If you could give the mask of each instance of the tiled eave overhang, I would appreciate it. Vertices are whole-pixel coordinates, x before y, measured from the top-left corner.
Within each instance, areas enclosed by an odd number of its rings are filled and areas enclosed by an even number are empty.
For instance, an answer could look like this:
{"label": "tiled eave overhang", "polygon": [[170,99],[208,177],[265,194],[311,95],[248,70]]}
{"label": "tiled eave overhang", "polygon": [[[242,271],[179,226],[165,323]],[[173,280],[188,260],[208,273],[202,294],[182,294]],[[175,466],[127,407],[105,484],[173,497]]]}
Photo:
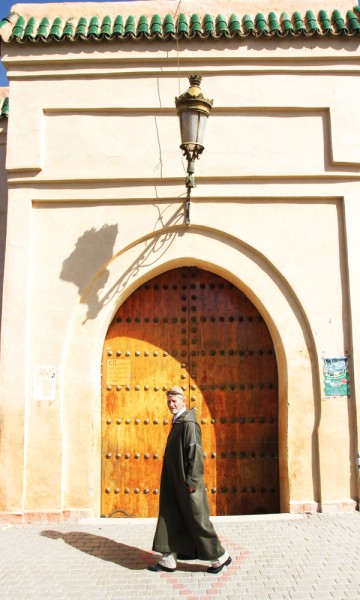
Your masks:
{"label": "tiled eave overhang", "polygon": [[[356,6],[343,14],[338,9],[330,13],[322,9],[316,14],[310,9],[303,14],[297,11],[291,14],[283,12],[279,15],[272,11],[267,15],[258,12],[254,17],[247,14],[241,16],[233,13],[229,17],[219,14],[215,17],[208,14],[202,16],[195,14],[189,17],[182,13],[175,19],[169,14],[162,18],[156,14],[149,18],[142,16],[138,17],[106,16],[102,18],[96,17],[63,18],[57,17],[51,20],[45,16],[39,19],[34,17],[26,18],[13,12],[0,23],[0,36],[3,42],[58,42],[69,41],[74,42],[92,40],[98,41],[119,39],[146,40],[190,39],[197,38],[204,39],[211,38],[216,39],[255,36],[282,37],[291,36],[295,37],[336,36],[351,37],[360,33],[360,7]],[[1,27],[9,26],[10,22],[13,26],[10,35],[1,36]]]}

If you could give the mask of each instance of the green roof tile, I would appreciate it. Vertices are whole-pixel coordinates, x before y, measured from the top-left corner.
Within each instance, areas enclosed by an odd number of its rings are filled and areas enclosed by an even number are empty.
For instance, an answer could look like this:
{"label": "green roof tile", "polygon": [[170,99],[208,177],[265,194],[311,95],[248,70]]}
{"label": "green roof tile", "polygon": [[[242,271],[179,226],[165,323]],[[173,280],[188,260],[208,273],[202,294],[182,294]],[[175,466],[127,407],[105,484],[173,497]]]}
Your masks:
{"label": "green roof tile", "polygon": [[22,40],[24,35],[25,25],[26,22],[24,17],[20,16],[19,16],[13,29],[11,37],[14,39],[17,39],[17,41],[21,41]]}
{"label": "green roof tile", "polygon": [[[327,36],[342,35],[347,37],[360,34],[360,7],[356,6],[344,15],[338,10],[334,10],[330,16],[324,9],[316,13],[309,9],[304,14],[299,11],[290,14],[283,12],[278,16],[273,10],[266,18],[261,12],[252,16],[248,14],[240,15],[232,13],[229,18],[221,14],[215,15],[207,14],[203,16],[195,13],[189,19],[181,13],[174,24],[174,18],[169,14],[162,19],[157,13],[152,18],[128,16],[126,20],[120,14],[115,17],[105,16],[101,22],[97,16],[87,19],[83,16],[77,19],[69,17],[63,20],[58,17],[51,21],[45,16],[37,21],[33,16],[27,20],[18,14],[9,38],[4,36],[4,42],[21,42],[58,41],[69,40],[73,42],[92,39],[101,40],[124,39],[128,38],[165,39],[177,37],[185,37],[190,39],[194,37],[206,38],[210,36],[216,38],[241,36],[245,37],[250,36],[259,37],[263,35],[281,37],[290,36]],[[14,14],[1,22],[0,26],[8,25],[15,18]]]}
{"label": "green roof tile", "polygon": [[306,13],[305,17],[306,27],[307,25],[307,30],[313,33],[316,32],[320,32],[320,28],[318,24],[314,14],[313,11],[309,10]]}
{"label": "green roof tile", "polygon": [[0,29],[5,26],[12,22],[11,19],[11,17],[15,17],[18,16],[17,13],[15,13],[11,12],[8,16],[9,17],[4,17],[0,22]]}
{"label": "green roof tile", "polygon": [[141,16],[139,19],[137,29],[137,36],[148,36],[149,34],[148,20],[147,19],[145,16]]}
{"label": "green roof tile", "polygon": [[150,27],[150,32],[152,36],[161,36],[162,32],[162,20],[160,16],[156,14],[152,16]]}
{"label": "green roof tile", "polygon": [[97,17],[92,17],[90,21],[88,32],[88,36],[91,37],[95,37],[95,38],[99,36],[99,21]]}
{"label": "green roof tile", "polygon": [[37,32],[36,36],[44,40],[47,40],[50,27],[50,24],[48,18],[44,17],[41,21],[39,26]]}
{"label": "green roof tile", "polygon": [[135,19],[133,16],[129,16],[126,21],[125,28],[125,35],[130,34],[130,35],[135,37],[136,33],[136,30]]}
{"label": "green roof tile", "polygon": [[354,11],[350,10],[348,10],[346,14],[346,18],[348,25],[348,26],[350,33],[356,33],[360,31],[360,24],[355,15]]}
{"label": "green roof tile", "polygon": [[204,17],[203,22],[203,31],[205,35],[210,35],[215,31],[214,22],[212,17],[210,14],[206,14]]}
{"label": "green roof tile", "polygon": [[175,28],[172,16],[169,14],[167,14],[164,19],[163,26],[163,30],[165,35],[174,35],[175,33]]}
{"label": "green roof tile", "polygon": [[229,21],[229,29],[230,35],[234,35],[241,34],[241,24],[238,15],[237,15],[233,13],[230,18]]}
{"label": "green roof tile", "polygon": [[303,19],[301,15],[298,11],[295,11],[293,17],[294,26],[295,30],[295,33],[306,33],[306,28]]}
{"label": "green roof tile", "polygon": [[0,118],[6,118],[8,117],[9,107],[9,99],[7,96],[3,101],[2,105],[0,107]]}
{"label": "green roof tile", "polygon": [[123,17],[119,15],[115,18],[113,32],[114,37],[120,37],[124,36],[125,31],[123,21]]}
{"label": "green roof tile", "polygon": [[282,12],[281,15],[281,24],[283,35],[293,34],[294,30],[291,19],[288,14],[287,12]]}
{"label": "green roof tile", "polygon": [[83,39],[86,39],[87,33],[87,20],[85,17],[81,17],[78,22],[76,29],[75,35]]}
{"label": "green roof tile", "polygon": [[68,19],[67,20],[65,24],[63,32],[63,36],[65,39],[74,37],[74,22],[73,24],[74,19],[72,17]]}
{"label": "green roof tile", "polygon": [[191,15],[190,26],[191,36],[197,35],[201,35],[202,29],[200,16],[196,14]]}
{"label": "green roof tile", "polygon": [[177,26],[177,31],[179,36],[188,36],[189,32],[188,21],[186,15],[182,13],[182,14],[179,15]]}
{"label": "green roof tile", "polygon": [[227,26],[227,21],[224,15],[220,14],[216,17],[216,35],[218,36],[225,35],[225,36],[229,34],[228,25]]}
{"label": "green roof tile", "polygon": [[338,33],[342,32],[346,33],[347,29],[345,25],[345,22],[339,10],[334,10],[332,14],[332,20],[334,27],[335,31]]}
{"label": "green roof tile", "polygon": [[262,35],[263,34],[267,34],[268,32],[267,23],[265,18],[263,14],[259,13],[258,13],[255,18],[255,24],[258,34]]}
{"label": "green roof tile", "polygon": [[271,34],[276,34],[280,35],[281,33],[281,29],[277,16],[275,12],[270,12],[268,21],[269,23],[269,29]]}
{"label": "green roof tile", "polygon": [[319,13],[319,18],[321,29],[324,35],[325,34],[326,34],[333,31],[332,28],[331,21],[326,11],[322,9]]}
{"label": "green roof tile", "polygon": [[112,31],[112,24],[111,17],[106,15],[103,19],[101,26],[101,31],[100,31],[102,39],[103,38],[110,39]]}
{"label": "green roof tile", "polygon": [[27,23],[24,34],[24,38],[30,40],[35,39],[35,37],[36,21],[34,17],[31,17]]}
{"label": "green roof tile", "polygon": [[246,14],[243,18],[242,23],[245,35],[250,34],[248,33],[255,34],[255,26],[253,21],[250,15]]}
{"label": "green roof tile", "polygon": [[54,21],[51,27],[49,36],[51,40],[52,39],[59,40],[61,36],[62,30],[62,22],[61,20],[58,16]]}

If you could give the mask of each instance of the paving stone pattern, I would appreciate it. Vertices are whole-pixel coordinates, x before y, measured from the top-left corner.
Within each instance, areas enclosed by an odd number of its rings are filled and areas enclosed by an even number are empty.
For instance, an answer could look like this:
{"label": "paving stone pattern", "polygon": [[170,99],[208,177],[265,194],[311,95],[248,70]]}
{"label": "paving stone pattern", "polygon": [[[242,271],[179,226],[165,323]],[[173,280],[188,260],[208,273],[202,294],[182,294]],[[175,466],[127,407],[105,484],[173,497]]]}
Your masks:
{"label": "paving stone pattern", "polygon": [[147,571],[147,566],[155,562],[158,556],[150,551],[156,520],[140,521],[129,519],[119,519],[110,523],[100,520],[89,523],[49,523],[25,525],[0,524],[0,600],[126,600],[145,598],[188,600],[211,599],[222,600],[360,600],[360,514],[356,512],[352,514],[285,516],[246,519],[228,517],[215,521],[215,527],[221,539],[233,558],[232,565],[217,575],[206,574],[207,563],[200,561],[179,561],[176,573],[154,573]]}

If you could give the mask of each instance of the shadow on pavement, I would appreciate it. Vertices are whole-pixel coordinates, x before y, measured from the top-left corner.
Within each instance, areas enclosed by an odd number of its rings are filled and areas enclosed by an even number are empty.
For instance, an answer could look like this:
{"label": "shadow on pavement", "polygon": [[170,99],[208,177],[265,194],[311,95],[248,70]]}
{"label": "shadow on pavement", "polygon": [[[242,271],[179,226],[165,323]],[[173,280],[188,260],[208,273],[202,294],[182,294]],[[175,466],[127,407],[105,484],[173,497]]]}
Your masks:
{"label": "shadow on pavement", "polygon": [[[100,559],[114,563],[130,570],[143,570],[155,562],[157,555],[152,552],[148,552],[138,548],[121,543],[105,537],[84,532],[63,532],[52,530],[43,530],[40,535],[49,539],[56,540],[61,539],[67,544],[80,551]],[[205,570],[204,565],[196,564],[188,564],[178,562],[177,570],[193,572],[201,572]]]}
{"label": "shadow on pavement", "polygon": [[138,548],[121,543],[108,538],[84,532],[63,532],[51,530],[43,530],[40,535],[47,538],[55,540],[61,539],[67,544],[80,551],[100,559],[111,562],[131,570],[141,570],[145,569],[154,562],[154,554],[151,552],[147,552]]}

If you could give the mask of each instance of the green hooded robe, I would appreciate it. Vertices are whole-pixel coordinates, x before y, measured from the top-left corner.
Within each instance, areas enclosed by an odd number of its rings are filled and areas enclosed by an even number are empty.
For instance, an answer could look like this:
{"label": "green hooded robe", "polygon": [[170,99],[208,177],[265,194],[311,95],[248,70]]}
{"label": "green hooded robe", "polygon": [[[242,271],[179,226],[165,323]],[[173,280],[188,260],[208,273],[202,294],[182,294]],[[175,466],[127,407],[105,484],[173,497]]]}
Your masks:
{"label": "green hooded robe", "polygon": [[[181,414],[176,420],[168,437],[164,456],[161,480],[159,515],[153,545],[153,550],[161,553],[176,552],[180,558],[191,559],[197,558],[204,560],[213,561],[223,555],[225,551],[218,538],[210,519],[210,513],[204,483],[204,461],[201,430],[196,417],[195,408]],[[194,493],[189,493],[189,486],[195,489]]]}

